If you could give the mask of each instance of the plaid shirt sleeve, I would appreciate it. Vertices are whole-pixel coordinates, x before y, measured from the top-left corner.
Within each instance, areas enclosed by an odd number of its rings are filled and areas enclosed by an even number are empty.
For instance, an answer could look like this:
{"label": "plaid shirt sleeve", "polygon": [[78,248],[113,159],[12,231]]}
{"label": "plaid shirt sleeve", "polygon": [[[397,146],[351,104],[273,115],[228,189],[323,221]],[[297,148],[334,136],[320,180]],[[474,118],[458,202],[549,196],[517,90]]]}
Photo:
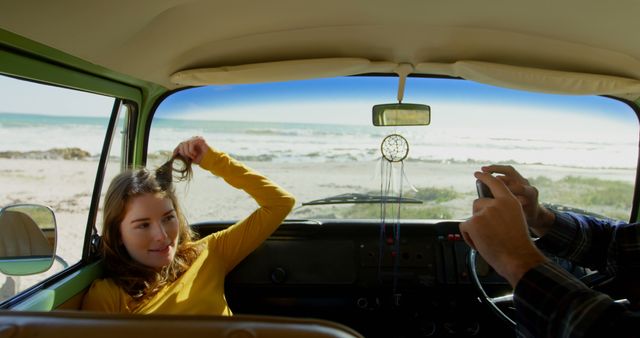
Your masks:
{"label": "plaid shirt sleeve", "polygon": [[[519,337],[587,337],[594,330],[601,331],[595,323],[604,318],[605,314],[613,312],[620,312],[622,306],[617,304],[606,295],[593,290],[587,287],[563,269],[551,262],[546,262],[527,272],[519,282],[514,292],[514,299],[517,315],[517,332]],[[598,325],[608,326],[607,322]]]}
{"label": "plaid shirt sleeve", "polygon": [[554,212],[556,216],[556,221],[552,229],[536,242],[537,246],[545,252],[565,258],[581,266],[612,275],[618,275],[621,271],[626,273],[628,271],[640,272],[640,224],[628,224],[618,221],[607,219],[600,219],[589,216],[568,212]]}
{"label": "plaid shirt sleeve", "polygon": [[[522,337],[637,337],[640,326],[640,313],[630,312],[623,306],[614,302],[609,296],[589,288],[568,272],[551,262],[546,262],[527,272],[518,283],[514,291],[514,300],[517,312],[517,334]],[[609,220],[603,220],[571,213],[556,213],[556,223],[553,229],[537,242],[538,246],[547,252],[563,257],[590,268],[603,269],[615,274],[638,274],[640,262],[640,238],[638,237],[640,224],[626,224]]]}

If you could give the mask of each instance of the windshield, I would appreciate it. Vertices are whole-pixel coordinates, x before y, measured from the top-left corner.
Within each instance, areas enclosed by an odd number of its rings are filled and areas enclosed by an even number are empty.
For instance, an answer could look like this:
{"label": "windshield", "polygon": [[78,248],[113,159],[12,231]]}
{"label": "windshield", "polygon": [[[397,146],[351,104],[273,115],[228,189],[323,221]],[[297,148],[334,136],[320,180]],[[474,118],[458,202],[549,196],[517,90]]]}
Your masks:
{"label": "windshield", "polygon": [[[365,218],[396,217],[402,219],[462,219],[470,216],[472,201],[477,197],[473,173],[484,164],[511,164],[540,189],[540,201],[625,220],[630,217],[638,154],[638,118],[627,104],[610,98],[594,96],[569,96],[521,92],[455,79],[431,78],[407,78],[403,102],[430,105],[432,121],[427,126],[377,127],[372,125],[372,107],[377,104],[397,102],[398,77],[362,76],[262,84],[199,87],[176,92],[159,105],[152,123],[148,148],[148,163],[153,166],[165,160],[178,141],[194,135],[203,135],[212,146],[224,151],[272,179],[296,196],[297,206],[288,219]],[[234,220],[246,217],[256,206],[251,198],[200,169],[191,183],[178,187],[189,221]],[[383,140],[393,134],[401,136],[388,145],[392,151],[406,155],[402,161],[390,162],[382,157]]]}

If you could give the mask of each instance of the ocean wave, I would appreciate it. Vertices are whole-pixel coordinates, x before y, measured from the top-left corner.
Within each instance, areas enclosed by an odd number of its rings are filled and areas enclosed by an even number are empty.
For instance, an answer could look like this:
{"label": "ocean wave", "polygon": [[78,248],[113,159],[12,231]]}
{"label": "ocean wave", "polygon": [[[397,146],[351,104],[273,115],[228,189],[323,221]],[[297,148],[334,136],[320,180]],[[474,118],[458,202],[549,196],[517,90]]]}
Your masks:
{"label": "ocean wave", "polygon": [[269,154],[251,155],[244,155],[228,154],[232,157],[240,161],[249,161],[266,162],[270,162],[274,160],[274,159],[278,156]]}
{"label": "ocean wave", "polygon": [[301,134],[297,131],[280,130],[276,129],[249,129],[244,131],[245,134],[255,135],[274,136],[297,136]]}
{"label": "ocean wave", "polygon": [[282,136],[305,137],[322,137],[333,136],[337,137],[348,136],[352,137],[357,136],[370,137],[372,134],[364,133],[355,133],[352,131],[330,130],[314,129],[311,130],[307,129],[289,129],[267,128],[259,128],[255,129],[247,129],[243,131],[244,134],[262,136]]}

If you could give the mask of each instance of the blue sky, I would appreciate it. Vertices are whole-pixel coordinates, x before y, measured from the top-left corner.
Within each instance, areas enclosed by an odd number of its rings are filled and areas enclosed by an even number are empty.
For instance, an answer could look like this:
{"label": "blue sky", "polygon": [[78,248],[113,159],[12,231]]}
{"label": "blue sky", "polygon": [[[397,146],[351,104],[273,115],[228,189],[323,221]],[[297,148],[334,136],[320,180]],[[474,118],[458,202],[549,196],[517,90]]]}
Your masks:
{"label": "blue sky", "polygon": [[[195,88],[176,93],[162,103],[156,116],[170,118],[241,120],[307,122],[316,123],[335,121],[348,124],[368,124],[372,104],[396,102],[398,79],[394,77],[378,78],[364,77],[345,78],[263,84],[223,86]],[[473,116],[475,108],[481,106],[485,109],[511,107],[516,110],[524,106],[546,112],[573,114],[578,113],[598,117],[612,118],[624,123],[638,123],[627,104],[607,98],[595,96],[571,96],[531,93],[494,87],[460,80],[445,79],[408,78],[403,102],[421,103],[430,105],[435,114],[441,107],[448,107],[452,105],[465,106]]]}

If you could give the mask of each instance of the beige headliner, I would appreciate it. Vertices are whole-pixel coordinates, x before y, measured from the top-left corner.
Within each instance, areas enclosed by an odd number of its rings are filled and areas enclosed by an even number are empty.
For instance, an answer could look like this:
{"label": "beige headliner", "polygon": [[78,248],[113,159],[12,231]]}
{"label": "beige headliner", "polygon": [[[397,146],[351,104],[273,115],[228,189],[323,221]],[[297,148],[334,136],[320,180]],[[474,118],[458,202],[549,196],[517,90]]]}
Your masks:
{"label": "beige headliner", "polygon": [[[325,73],[329,75],[359,73],[375,70],[392,71],[395,64],[412,63],[417,72],[470,77],[469,72],[461,74],[453,69],[469,70],[467,65],[453,66],[456,61],[483,61],[472,73],[484,72],[483,67],[489,63],[571,72],[601,82],[594,74],[627,78],[608,86],[618,86],[617,92],[597,91],[635,99],[640,91],[640,37],[640,0],[601,1],[589,0],[530,1],[518,0],[360,0],[325,0],[319,1],[293,0],[240,0],[218,1],[196,0],[114,0],[107,1],[69,0],[44,1],[30,0],[14,1],[3,0],[0,6],[0,27],[110,69],[171,88],[192,84],[171,82],[171,74],[194,68],[228,67],[213,70],[226,72],[227,82],[234,83],[233,66],[277,61],[328,58],[348,58],[369,61],[372,68],[364,67]],[[251,73],[244,81],[254,82],[271,81],[275,71]],[[513,86],[513,79],[497,85]],[[570,73],[550,73],[557,78]],[[540,90],[525,83],[524,88]],[[308,76],[323,76],[322,71]],[[281,78],[284,70],[275,70]],[[516,84],[522,77],[516,76]]]}

